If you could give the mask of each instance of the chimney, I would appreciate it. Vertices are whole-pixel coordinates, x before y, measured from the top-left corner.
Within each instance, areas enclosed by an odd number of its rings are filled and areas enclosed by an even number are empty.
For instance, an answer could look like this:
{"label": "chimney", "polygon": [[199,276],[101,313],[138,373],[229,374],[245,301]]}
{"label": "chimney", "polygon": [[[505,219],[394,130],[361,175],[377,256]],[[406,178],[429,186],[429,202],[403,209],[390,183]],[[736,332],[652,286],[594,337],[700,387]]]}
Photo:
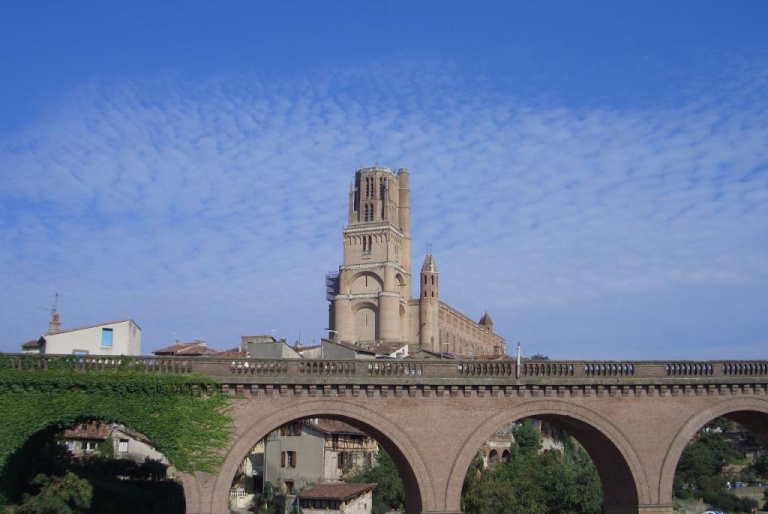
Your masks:
{"label": "chimney", "polygon": [[61,326],[58,313],[53,313],[51,321],[49,323],[49,329],[47,335],[57,334],[61,332]]}

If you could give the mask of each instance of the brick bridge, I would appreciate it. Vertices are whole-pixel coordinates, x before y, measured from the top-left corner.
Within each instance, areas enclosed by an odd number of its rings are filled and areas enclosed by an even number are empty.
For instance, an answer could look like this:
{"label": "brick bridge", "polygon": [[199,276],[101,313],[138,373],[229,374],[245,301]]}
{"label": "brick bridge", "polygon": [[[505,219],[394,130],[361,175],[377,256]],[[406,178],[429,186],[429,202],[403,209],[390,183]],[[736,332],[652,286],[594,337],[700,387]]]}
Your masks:
{"label": "brick bridge", "polygon": [[[604,513],[672,513],[673,478],[678,460],[687,443],[709,420],[725,415],[750,429],[768,444],[768,361],[658,362],[523,361],[519,369],[514,362],[441,360],[419,361],[388,361],[266,360],[199,358],[135,358],[151,370],[168,373],[197,373],[215,378],[225,391],[237,396],[232,401],[235,433],[217,474],[198,473],[182,476],[188,513],[227,513],[230,487],[238,467],[254,444],[280,425],[302,418],[321,417],[340,419],[374,436],[396,461],[406,489],[406,505],[408,513],[459,513],[462,481],[475,453],[502,425],[519,418],[534,417],[566,430],[583,445],[596,465],[604,489]],[[95,357],[82,360],[83,369],[100,369],[111,365]]]}

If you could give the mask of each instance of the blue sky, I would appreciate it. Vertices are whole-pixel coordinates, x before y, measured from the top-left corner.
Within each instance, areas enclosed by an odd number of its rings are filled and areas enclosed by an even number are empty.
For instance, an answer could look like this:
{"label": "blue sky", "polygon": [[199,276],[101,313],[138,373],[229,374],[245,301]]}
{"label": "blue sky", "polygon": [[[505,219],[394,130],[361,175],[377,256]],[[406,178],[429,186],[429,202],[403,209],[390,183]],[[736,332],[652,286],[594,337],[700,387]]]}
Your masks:
{"label": "blue sky", "polygon": [[147,352],[180,340],[205,339],[215,348],[235,347],[241,335],[268,333],[307,343],[322,336],[327,320],[323,275],[339,266],[349,183],[357,166],[377,164],[411,168],[415,264],[430,242],[441,272],[441,299],[475,318],[487,310],[511,347],[520,340],[527,352],[571,359],[689,359],[768,358],[768,32],[765,2],[542,2],[519,4],[508,2],[178,2],[114,3],[6,2],[0,9],[0,321],[4,331],[0,351],[11,351],[46,331],[51,294],[62,293],[59,309],[65,328],[129,317],[141,325]]}

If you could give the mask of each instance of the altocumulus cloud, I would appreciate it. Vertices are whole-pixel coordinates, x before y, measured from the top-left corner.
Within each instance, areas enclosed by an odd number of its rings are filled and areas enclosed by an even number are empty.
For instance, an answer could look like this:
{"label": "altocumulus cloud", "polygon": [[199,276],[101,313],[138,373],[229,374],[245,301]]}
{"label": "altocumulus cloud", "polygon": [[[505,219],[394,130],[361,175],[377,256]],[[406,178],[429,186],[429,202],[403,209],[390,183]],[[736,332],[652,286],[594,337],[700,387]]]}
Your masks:
{"label": "altocumulus cloud", "polygon": [[64,294],[60,310],[66,327],[132,316],[143,327],[145,352],[179,339],[207,339],[215,348],[233,347],[242,334],[277,332],[280,337],[318,338],[326,324],[323,275],[341,262],[340,228],[346,223],[347,191],[356,166],[376,164],[411,168],[415,268],[420,264],[426,243],[432,243],[441,273],[443,300],[475,317],[487,309],[511,344],[521,339],[528,349],[564,358],[766,358],[766,322],[768,185],[768,100],[764,68],[740,71],[716,90],[693,86],[686,101],[674,106],[571,108],[516,99],[453,79],[450,72],[421,73],[417,66],[394,70],[383,68],[329,70],[311,79],[272,81],[250,76],[233,76],[194,83],[172,78],[82,87],[45,118],[0,142],[0,272],[3,288],[0,322],[5,329],[1,350],[10,351],[46,330],[45,307],[55,290]]}

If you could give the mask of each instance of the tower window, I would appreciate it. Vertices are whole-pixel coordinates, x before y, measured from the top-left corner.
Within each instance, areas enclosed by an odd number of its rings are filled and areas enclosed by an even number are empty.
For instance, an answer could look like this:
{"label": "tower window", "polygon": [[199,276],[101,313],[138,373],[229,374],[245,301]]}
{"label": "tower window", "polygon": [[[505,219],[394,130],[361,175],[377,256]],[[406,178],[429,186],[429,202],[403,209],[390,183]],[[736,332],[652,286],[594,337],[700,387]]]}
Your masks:
{"label": "tower window", "polygon": [[435,285],[435,278],[433,274],[431,277],[431,281],[432,285]]}

